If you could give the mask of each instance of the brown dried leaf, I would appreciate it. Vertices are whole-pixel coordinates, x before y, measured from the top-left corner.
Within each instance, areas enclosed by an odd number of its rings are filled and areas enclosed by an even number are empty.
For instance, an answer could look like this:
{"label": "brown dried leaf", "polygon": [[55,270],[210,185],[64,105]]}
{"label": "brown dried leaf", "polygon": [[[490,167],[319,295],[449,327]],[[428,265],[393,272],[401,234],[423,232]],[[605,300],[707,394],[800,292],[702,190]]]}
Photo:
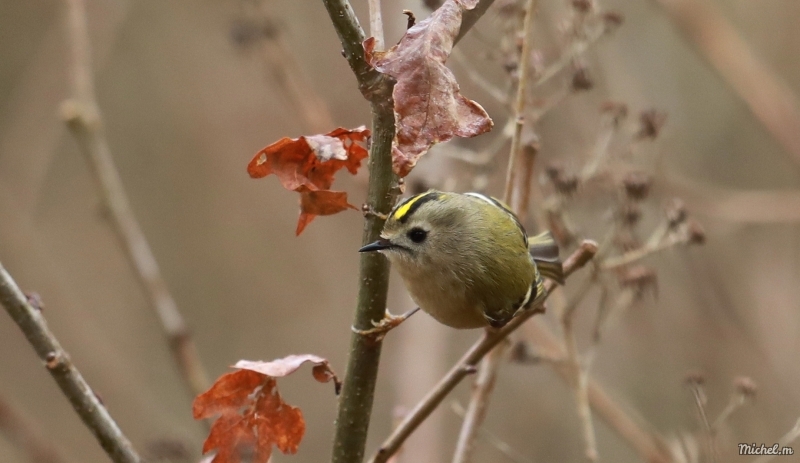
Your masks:
{"label": "brown dried leaf", "polygon": [[310,362],[314,364],[313,375],[316,380],[322,382],[334,381],[338,390],[340,383],[325,359],[312,355],[294,355],[270,362],[239,361],[236,365],[239,370],[220,377],[210,389],[196,398],[193,404],[193,416],[197,419],[219,416],[212,426],[203,448],[203,453],[216,450],[212,463],[239,463],[246,460],[255,463],[268,463],[274,445],[284,453],[296,453],[305,431],[305,424],[301,410],[285,403],[278,392],[276,378],[288,375],[297,370],[303,363]]}
{"label": "brown dried leaf", "polygon": [[316,215],[328,215],[337,213],[349,208],[358,209],[347,202],[347,193],[330,191],[336,172],[345,167],[351,174],[356,174],[362,162],[369,154],[363,144],[370,135],[370,131],[363,126],[355,129],[339,128],[325,135],[302,136],[295,139],[283,138],[259,151],[250,162],[247,169],[251,178],[261,178],[274,173],[279,179],[284,188],[301,193],[301,213],[297,228],[298,235]]}
{"label": "brown dried leaf", "polygon": [[392,77],[397,81],[393,91],[396,131],[393,152],[393,166],[396,173],[402,177],[407,176],[418,160],[433,144],[446,141],[455,136],[472,137],[491,130],[493,123],[484,109],[477,103],[462,96],[454,76],[445,64],[460,29],[463,10],[474,8],[478,0],[447,0],[429,18],[417,23],[407,31],[399,43],[386,52],[374,51],[374,37],[364,41],[365,56],[369,64],[379,71]]}

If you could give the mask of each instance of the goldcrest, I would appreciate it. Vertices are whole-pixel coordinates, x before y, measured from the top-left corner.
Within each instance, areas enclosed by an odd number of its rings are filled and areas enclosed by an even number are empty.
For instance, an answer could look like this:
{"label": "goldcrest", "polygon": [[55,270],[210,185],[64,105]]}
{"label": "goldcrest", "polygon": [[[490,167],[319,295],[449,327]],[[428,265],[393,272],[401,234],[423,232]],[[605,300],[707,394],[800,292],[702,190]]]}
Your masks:
{"label": "goldcrest", "polygon": [[557,246],[550,233],[546,232],[529,239],[517,217],[499,200],[477,193],[460,194],[432,190],[401,201],[389,214],[379,240],[360,248],[360,252],[378,251],[386,256],[401,276],[413,300],[426,312],[443,324],[456,328],[502,327],[519,311],[531,307],[544,296],[543,275],[563,284],[563,274]]}

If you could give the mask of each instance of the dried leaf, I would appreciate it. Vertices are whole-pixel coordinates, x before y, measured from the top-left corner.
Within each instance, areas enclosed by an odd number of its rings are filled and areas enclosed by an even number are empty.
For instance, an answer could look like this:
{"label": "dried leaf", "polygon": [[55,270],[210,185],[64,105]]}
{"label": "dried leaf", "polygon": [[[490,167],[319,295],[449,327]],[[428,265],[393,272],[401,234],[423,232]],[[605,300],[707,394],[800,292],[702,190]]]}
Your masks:
{"label": "dried leaf", "polygon": [[362,162],[369,154],[363,144],[370,135],[370,131],[363,126],[352,130],[339,128],[325,135],[302,136],[295,139],[283,138],[259,151],[247,166],[248,173],[253,178],[261,178],[275,173],[284,188],[301,193],[301,213],[297,228],[298,235],[316,215],[331,215],[349,208],[358,209],[347,202],[347,193],[330,191],[335,173],[345,167],[351,174],[356,174]]}
{"label": "dried leaf", "polygon": [[301,187],[301,207],[300,205],[301,214],[297,224],[296,235],[299,235],[308,224],[318,215],[330,215],[335,214],[349,208],[356,209],[355,207],[347,202],[347,193],[343,192],[326,190],[308,191],[302,191],[306,187]]}
{"label": "dried leaf", "polygon": [[393,93],[396,128],[393,153],[393,165],[395,172],[402,177],[406,176],[415,165],[417,161],[433,144],[446,141],[455,136],[472,137],[491,130],[493,123],[484,109],[477,103],[462,96],[454,76],[445,64],[460,29],[463,10],[474,8],[478,0],[447,0],[428,18],[411,27],[396,46],[385,52],[374,51],[375,38],[367,38],[363,44],[368,63],[379,71],[396,79]]}
{"label": "dried leaf", "polygon": [[241,360],[234,365],[234,368],[252,371],[273,377],[281,377],[286,376],[294,372],[307,362],[314,363],[312,373],[315,379],[320,382],[325,383],[333,380],[338,394],[341,383],[330,367],[329,363],[325,358],[310,354],[292,355],[270,362]]}
{"label": "dried leaf", "polygon": [[193,415],[196,420],[218,416],[203,446],[203,452],[218,451],[210,463],[239,463],[246,460],[255,463],[268,463],[274,445],[284,453],[296,453],[305,431],[305,423],[300,409],[285,403],[278,392],[276,379],[293,373],[305,362],[314,363],[313,372],[314,378],[321,382],[334,381],[338,392],[340,383],[325,359],[312,355],[294,355],[270,362],[239,361],[235,366],[240,370],[222,375],[210,389],[196,398],[193,404]]}

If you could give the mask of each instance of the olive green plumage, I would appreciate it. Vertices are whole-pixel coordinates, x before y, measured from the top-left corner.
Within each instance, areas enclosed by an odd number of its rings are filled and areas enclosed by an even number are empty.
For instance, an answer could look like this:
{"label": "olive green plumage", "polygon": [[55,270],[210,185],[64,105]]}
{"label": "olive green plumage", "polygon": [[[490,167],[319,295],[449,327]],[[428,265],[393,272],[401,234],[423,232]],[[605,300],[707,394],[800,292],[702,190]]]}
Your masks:
{"label": "olive green plumage", "polygon": [[462,194],[430,191],[402,201],[390,213],[378,242],[365,246],[362,251],[380,251],[387,256],[403,279],[413,299],[421,308],[443,324],[456,328],[477,328],[489,325],[499,327],[508,322],[521,307],[528,307],[543,295],[542,279],[536,261],[540,262],[542,273],[560,282],[562,278],[557,246],[548,232],[529,239],[515,215],[496,199],[474,193]]}

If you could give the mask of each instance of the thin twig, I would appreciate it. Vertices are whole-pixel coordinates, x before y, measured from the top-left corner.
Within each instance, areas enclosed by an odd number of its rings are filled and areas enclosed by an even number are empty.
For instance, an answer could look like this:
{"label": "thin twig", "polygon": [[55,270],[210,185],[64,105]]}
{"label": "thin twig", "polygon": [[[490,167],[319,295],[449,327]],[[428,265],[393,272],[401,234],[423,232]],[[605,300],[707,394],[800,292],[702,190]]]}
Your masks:
{"label": "thin twig", "polygon": [[375,48],[378,50],[384,50],[384,31],[382,19],[381,0],[368,0],[369,13],[370,35],[375,38]]}
{"label": "thin twig", "polygon": [[31,463],[65,463],[66,460],[52,443],[43,437],[27,419],[4,397],[0,397],[0,430],[10,442],[20,449]]}
{"label": "thin twig", "polygon": [[[594,412],[601,419],[633,448],[643,461],[650,463],[667,463],[673,461],[664,442],[656,435],[644,429],[618,404],[593,380],[587,378],[587,388],[588,398]],[[553,357],[562,358],[566,356],[564,349],[559,340],[552,334],[550,330],[538,323],[526,324],[525,337],[534,341],[537,348],[547,352],[552,352]],[[547,362],[559,376],[569,384],[571,377],[567,362]]]}
{"label": "thin twig", "polygon": [[670,239],[665,239],[652,245],[649,240],[644,246],[627,252],[621,255],[608,258],[602,262],[601,267],[604,270],[613,270],[623,266],[631,264],[648,256],[670,248],[678,244],[687,242],[686,237],[681,236],[677,236]]}
{"label": "thin twig", "polygon": [[115,463],[139,463],[141,459],[86,381],[71,361],[69,356],[49,329],[40,310],[32,306],[6,269],[0,264],[0,302],[11,317],[20,328],[70,403],[86,425],[95,436],[104,450]]}
{"label": "thin twig", "polygon": [[476,440],[487,412],[491,395],[494,389],[498,370],[508,346],[508,342],[503,342],[493,349],[482,361],[473,388],[468,407],[465,413],[453,458],[453,463],[466,463],[470,461]]}
{"label": "thin twig", "polygon": [[[516,463],[532,463],[533,460],[522,454],[502,439],[486,429],[480,428],[479,433],[481,437],[490,442],[493,446],[510,460]],[[458,402],[454,401],[451,405],[451,408],[454,413],[463,419],[466,415],[466,412],[463,407]]]}
{"label": "thin twig", "polygon": [[[512,210],[518,215],[522,212],[521,204],[523,200],[527,205],[527,197],[530,193],[531,176],[523,177],[521,172],[517,172],[518,165],[522,162],[523,152],[521,139],[526,105],[526,87],[530,57],[532,53],[532,32],[537,0],[528,0],[523,27],[523,40],[521,50],[519,78],[514,106],[515,123],[511,143],[504,197],[504,201],[511,206]],[[490,352],[480,365],[478,374],[459,436],[453,458],[453,463],[469,463],[478,431],[485,417],[505,348],[499,346]],[[532,173],[536,151],[529,153],[530,164],[523,173]]]}
{"label": "thin twig", "polygon": [[583,284],[567,302],[562,312],[562,323],[568,363],[571,377],[571,384],[574,390],[578,415],[581,421],[585,448],[585,455],[589,461],[596,461],[598,457],[595,433],[593,425],[587,387],[588,383],[588,376],[584,374],[577,345],[574,329],[575,309],[586,296],[593,285],[593,279],[585,279]]}
{"label": "thin twig", "polygon": [[706,408],[707,402],[707,397],[702,386],[702,382],[697,380],[690,380],[689,385],[691,392],[692,392],[695,404],[703,431],[703,434],[706,441],[708,457],[712,463],[717,462],[715,444],[714,439],[714,435],[712,431],[712,427],[709,420]]}
{"label": "thin twig", "polygon": [[504,197],[507,202],[512,196],[515,184],[514,178],[517,174],[518,154],[521,150],[522,129],[525,123],[524,115],[530,68],[530,61],[532,53],[532,32],[536,6],[536,0],[527,0],[525,17],[523,25],[523,40],[520,57],[518,82],[513,111],[515,123],[511,144],[509,162],[505,183]]}
{"label": "thin twig", "polygon": [[73,98],[62,105],[62,115],[87,159],[107,208],[115,231],[142,286],[158,316],[170,347],[174,359],[179,367],[181,376],[194,396],[205,391],[210,384],[186,324],[160,272],[157,262],[131,207],[118,172],[114,165],[96,101],[91,69],[90,48],[84,0],[68,0],[69,27],[72,49]]}
{"label": "thin twig", "polygon": [[[383,443],[376,454],[370,459],[370,463],[385,463],[391,456],[456,386],[463,379],[468,375],[475,372],[477,363],[510,334],[521,326],[534,315],[542,312],[541,306],[523,312],[514,318],[502,328],[497,330],[484,332],[483,336],[476,342],[434,387],[406,416],[402,422]],[[586,240],[564,263],[564,273],[566,278],[590,261],[598,249],[596,243]],[[545,300],[549,297],[555,286],[554,282],[547,280],[545,284]]]}

